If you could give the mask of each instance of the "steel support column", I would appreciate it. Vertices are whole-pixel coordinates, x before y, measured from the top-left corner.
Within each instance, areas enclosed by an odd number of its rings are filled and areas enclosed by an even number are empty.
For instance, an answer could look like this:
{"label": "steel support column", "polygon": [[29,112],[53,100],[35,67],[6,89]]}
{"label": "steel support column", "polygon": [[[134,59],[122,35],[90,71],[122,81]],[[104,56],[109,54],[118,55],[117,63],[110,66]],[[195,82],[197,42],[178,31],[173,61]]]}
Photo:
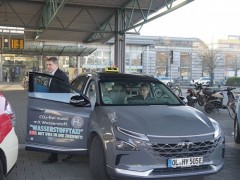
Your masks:
{"label": "steel support column", "polygon": [[115,31],[116,29],[115,38],[115,43],[114,60],[114,64],[119,68],[120,72],[124,73],[125,71],[125,48],[126,44],[125,37],[126,39],[125,31],[121,31],[124,30],[125,26],[124,16],[123,16],[119,14],[121,12],[118,10],[116,10],[115,21]]}

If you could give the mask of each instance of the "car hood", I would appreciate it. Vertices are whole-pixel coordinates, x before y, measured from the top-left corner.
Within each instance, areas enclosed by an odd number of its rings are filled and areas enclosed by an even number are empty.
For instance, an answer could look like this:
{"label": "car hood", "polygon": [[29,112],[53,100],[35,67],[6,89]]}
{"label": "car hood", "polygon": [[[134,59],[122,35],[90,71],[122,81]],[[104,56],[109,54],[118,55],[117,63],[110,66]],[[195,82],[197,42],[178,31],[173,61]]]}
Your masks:
{"label": "car hood", "polygon": [[210,120],[205,114],[198,110],[194,108],[187,106],[177,106],[155,105],[149,106],[126,106],[104,107],[103,111],[110,119],[112,123],[119,127],[132,131],[148,135],[163,136],[187,136],[203,134],[210,133],[214,133],[214,128]]}

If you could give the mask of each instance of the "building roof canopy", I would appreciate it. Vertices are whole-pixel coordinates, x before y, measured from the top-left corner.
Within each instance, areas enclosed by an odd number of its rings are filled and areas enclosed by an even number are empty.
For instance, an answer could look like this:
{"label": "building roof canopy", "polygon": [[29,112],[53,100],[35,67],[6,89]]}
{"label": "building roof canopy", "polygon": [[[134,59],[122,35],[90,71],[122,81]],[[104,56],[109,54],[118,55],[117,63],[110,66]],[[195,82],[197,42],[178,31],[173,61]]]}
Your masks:
{"label": "building roof canopy", "polygon": [[[0,0],[0,27],[13,27],[24,28],[24,39],[30,41],[57,41],[61,42],[65,41],[83,43],[98,42],[103,43],[115,36],[116,33],[121,34],[133,29],[133,33],[139,33],[141,26],[148,22],[160,17],[193,1],[194,0],[27,0]],[[3,53],[39,54],[45,55],[72,55],[83,56],[91,53],[96,49],[85,47],[57,46],[32,46],[26,47],[25,45],[24,49],[17,49],[3,48]],[[4,35],[3,29],[0,33]]]}
{"label": "building roof canopy", "polygon": [[[93,41],[104,42],[115,36],[117,30],[115,22],[117,17],[122,17],[124,20],[124,27],[117,31],[119,33],[128,31],[132,29],[137,32],[136,28],[148,22],[166,14],[193,1],[194,0],[113,0],[56,0],[52,1],[46,0],[0,0],[0,26],[20,27],[25,28],[25,39],[30,40],[38,40],[42,41],[46,40],[55,41],[53,40],[64,41],[87,42],[95,42]],[[160,11],[157,10],[163,10],[159,14],[153,15],[155,13]]]}

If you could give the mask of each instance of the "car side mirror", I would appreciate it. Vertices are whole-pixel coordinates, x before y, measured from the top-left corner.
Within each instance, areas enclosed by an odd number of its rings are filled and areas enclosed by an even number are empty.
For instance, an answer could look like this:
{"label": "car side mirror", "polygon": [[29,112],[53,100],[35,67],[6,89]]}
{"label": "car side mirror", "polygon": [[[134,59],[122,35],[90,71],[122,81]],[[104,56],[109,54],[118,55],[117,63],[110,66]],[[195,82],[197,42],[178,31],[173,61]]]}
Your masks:
{"label": "car side mirror", "polygon": [[70,104],[74,105],[75,106],[83,106],[90,105],[90,101],[85,97],[81,95],[74,95],[76,96],[72,96],[70,100]]}

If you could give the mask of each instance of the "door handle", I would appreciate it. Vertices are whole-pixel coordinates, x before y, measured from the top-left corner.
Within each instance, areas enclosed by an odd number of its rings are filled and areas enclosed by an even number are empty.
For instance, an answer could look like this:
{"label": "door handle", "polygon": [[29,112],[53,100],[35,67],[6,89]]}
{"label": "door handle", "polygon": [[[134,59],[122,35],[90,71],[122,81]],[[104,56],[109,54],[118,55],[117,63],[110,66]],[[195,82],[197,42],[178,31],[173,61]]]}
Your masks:
{"label": "door handle", "polygon": [[30,110],[36,111],[45,112],[45,109],[37,108],[33,107],[29,107]]}

